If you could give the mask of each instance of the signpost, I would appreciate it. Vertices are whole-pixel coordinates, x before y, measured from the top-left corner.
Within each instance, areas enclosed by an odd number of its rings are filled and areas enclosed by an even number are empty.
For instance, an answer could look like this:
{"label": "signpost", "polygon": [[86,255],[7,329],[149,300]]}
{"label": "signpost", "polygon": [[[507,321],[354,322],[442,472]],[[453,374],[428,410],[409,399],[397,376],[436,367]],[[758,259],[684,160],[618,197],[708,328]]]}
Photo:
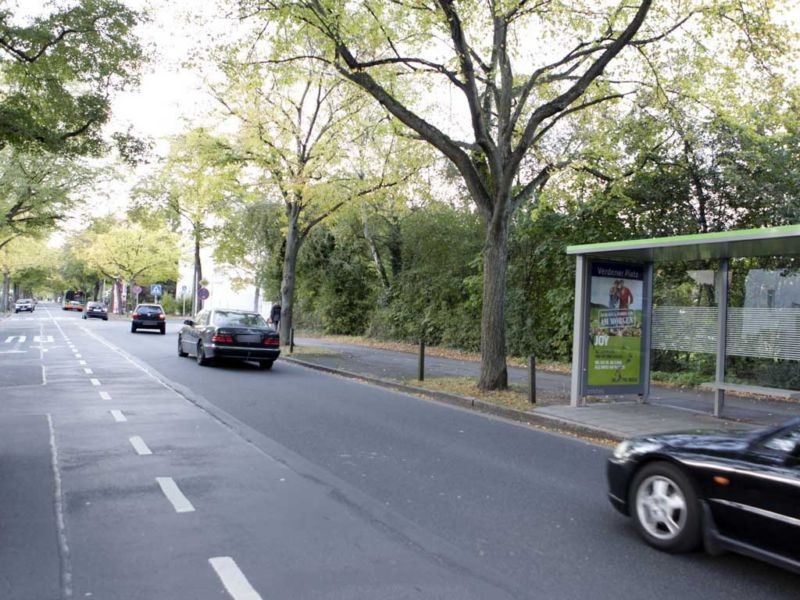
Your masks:
{"label": "signpost", "polygon": [[187,290],[187,286],[182,284],[181,288],[182,306],[182,315],[185,315],[185,297]]}
{"label": "signpost", "polygon": [[198,297],[203,301],[207,300],[210,295],[210,293],[208,289],[204,287],[200,287],[198,291]]}
{"label": "signpost", "polygon": [[152,284],[150,287],[150,292],[153,297],[155,302],[158,302],[158,298],[162,295],[162,288],[161,284]]}

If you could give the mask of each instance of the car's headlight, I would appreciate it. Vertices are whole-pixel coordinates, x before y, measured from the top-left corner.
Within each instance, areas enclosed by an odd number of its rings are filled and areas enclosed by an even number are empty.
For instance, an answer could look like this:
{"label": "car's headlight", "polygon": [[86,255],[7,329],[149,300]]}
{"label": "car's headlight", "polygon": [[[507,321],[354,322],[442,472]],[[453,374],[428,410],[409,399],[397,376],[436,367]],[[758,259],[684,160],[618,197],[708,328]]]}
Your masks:
{"label": "car's headlight", "polygon": [[631,441],[625,440],[616,446],[613,452],[613,457],[618,460],[622,460],[626,459],[630,456],[633,445]]}

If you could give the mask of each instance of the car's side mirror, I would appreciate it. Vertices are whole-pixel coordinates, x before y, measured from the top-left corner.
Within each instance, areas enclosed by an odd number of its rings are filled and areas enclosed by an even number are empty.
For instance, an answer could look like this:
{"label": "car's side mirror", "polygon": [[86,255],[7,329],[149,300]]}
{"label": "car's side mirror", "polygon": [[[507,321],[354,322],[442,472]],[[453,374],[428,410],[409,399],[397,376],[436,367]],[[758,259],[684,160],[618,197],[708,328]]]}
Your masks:
{"label": "car's side mirror", "polygon": [[800,443],[798,443],[786,456],[784,463],[789,466],[795,466],[800,465]]}
{"label": "car's side mirror", "polygon": [[184,324],[190,326],[194,326],[194,321],[190,319],[187,319],[183,321]]}

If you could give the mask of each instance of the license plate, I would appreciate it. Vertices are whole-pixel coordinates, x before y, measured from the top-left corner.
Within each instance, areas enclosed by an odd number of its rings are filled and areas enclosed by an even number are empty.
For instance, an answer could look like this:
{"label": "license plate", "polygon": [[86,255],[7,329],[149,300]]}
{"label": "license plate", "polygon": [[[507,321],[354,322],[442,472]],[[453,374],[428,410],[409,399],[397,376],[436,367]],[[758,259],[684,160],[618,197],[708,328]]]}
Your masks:
{"label": "license plate", "polygon": [[237,342],[244,343],[257,343],[261,341],[261,336],[256,334],[248,334],[246,335],[238,335],[236,338]]}
{"label": "license plate", "polygon": [[143,321],[143,325],[147,326],[151,326],[156,325],[159,323],[156,321]]}

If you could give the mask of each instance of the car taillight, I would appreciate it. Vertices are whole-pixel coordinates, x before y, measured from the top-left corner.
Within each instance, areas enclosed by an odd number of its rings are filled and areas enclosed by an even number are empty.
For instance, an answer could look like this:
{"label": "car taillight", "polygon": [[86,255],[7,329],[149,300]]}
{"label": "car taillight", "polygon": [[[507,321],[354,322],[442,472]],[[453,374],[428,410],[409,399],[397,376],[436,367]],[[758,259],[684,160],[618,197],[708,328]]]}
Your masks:
{"label": "car taillight", "polygon": [[165,314],[161,313],[163,314],[159,314],[158,317],[159,319],[164,320],[165,318]]}
{"label": "car taillight", "polygon": [[134,318],[134,319],[139,317],[139,314],[135,312],[133,313],[132,314],[132,318]]}
{"label": "car taillight", "polygon": [[279,346],[280,343],[279,338],[275,337],[268,337],[263,340],[264,345],[271,346]]}
{"label": "car taillight", "polygon": [[225,333],[217,333],[212,337],[211,341],[217,343],[233,343],[234,341],[233,336],[229,334]]}

